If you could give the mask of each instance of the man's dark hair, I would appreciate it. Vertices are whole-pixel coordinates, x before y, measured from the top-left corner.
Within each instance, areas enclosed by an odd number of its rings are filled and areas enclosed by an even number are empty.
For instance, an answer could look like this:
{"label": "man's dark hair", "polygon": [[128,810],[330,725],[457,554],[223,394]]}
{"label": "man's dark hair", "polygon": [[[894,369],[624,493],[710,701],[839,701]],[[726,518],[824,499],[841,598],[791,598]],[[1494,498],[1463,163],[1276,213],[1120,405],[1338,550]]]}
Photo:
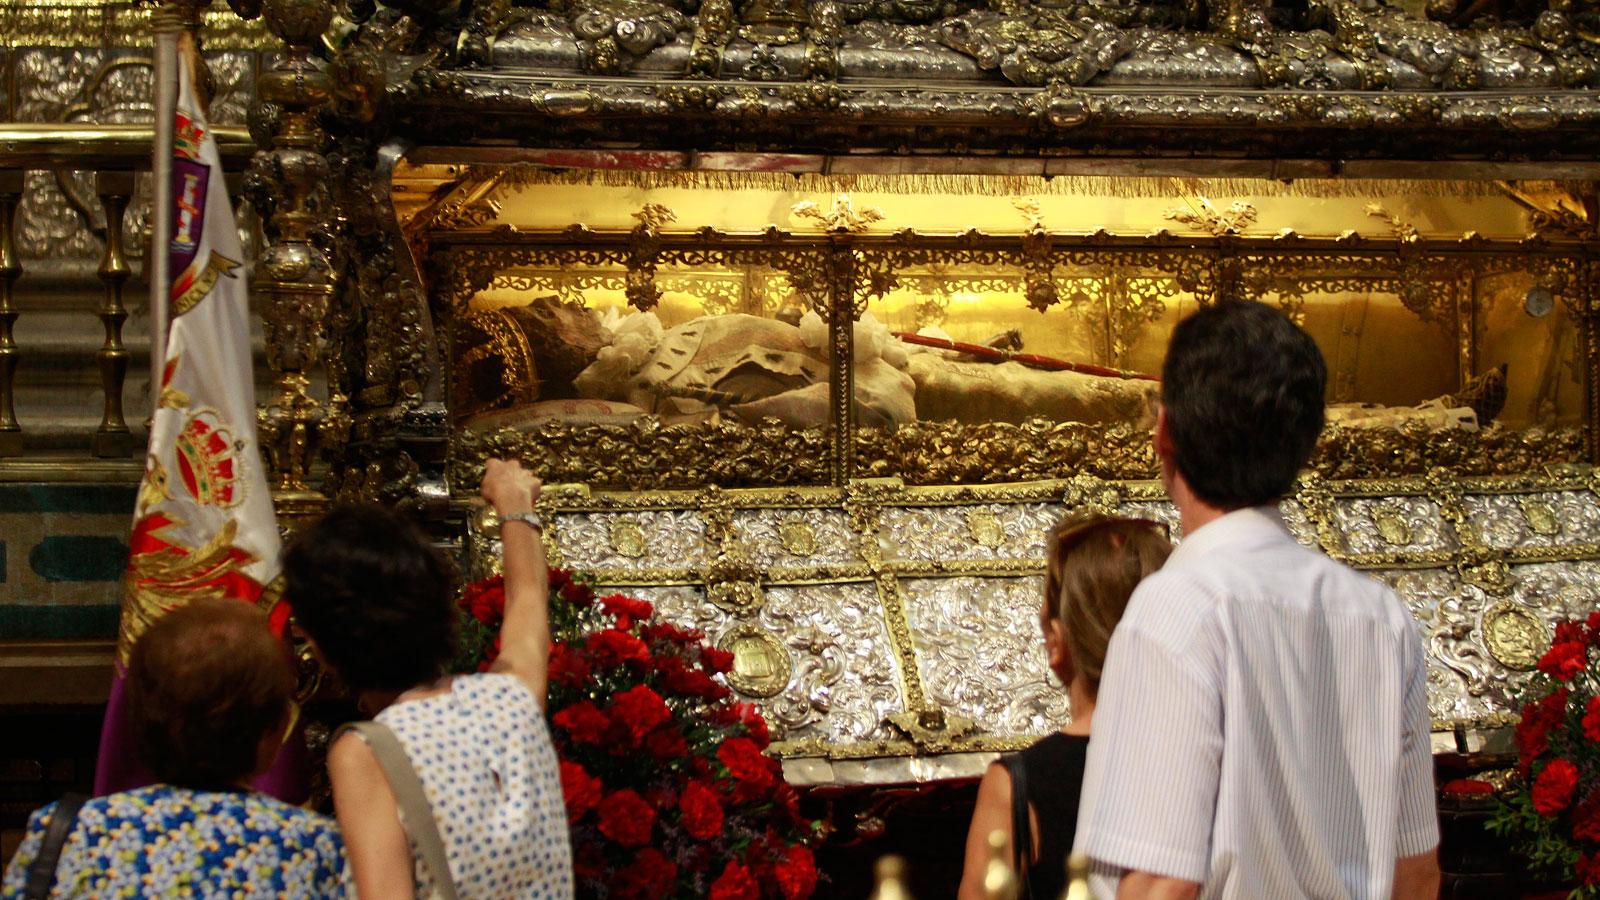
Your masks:
{"label": "man's dark hair", "polygon": [[450,565],[419,529],[396,511],[377,505],[338,506],[298,535],[284,557],[285,597],[300,625],[315,643],[324,658],[352,690],[403,691],[441,676],[456,653],[457,616]]}
{"label": "man's dark hair", "polygon": [[1324,422],[1325,362],[1312,338],[1277,310],[1257,302],[1225,301],[1203,309],[1181,322],[1173,332],[1163,369],[1162,398],[1176,466],[1198,499],[1226,511],[1276,501],[1288,492],[1313,451]]}
{"label": "man's dark hair", "polygon": [[262,741],[287,726],[295,681],[287,647],[271,633],[265,613],[241,599],[196,599],[162,616],[135,642],[129,657],[126,686],[130,722],[140,760],[163,782],[184,787],[212,789],[227,788],[254,774]]}

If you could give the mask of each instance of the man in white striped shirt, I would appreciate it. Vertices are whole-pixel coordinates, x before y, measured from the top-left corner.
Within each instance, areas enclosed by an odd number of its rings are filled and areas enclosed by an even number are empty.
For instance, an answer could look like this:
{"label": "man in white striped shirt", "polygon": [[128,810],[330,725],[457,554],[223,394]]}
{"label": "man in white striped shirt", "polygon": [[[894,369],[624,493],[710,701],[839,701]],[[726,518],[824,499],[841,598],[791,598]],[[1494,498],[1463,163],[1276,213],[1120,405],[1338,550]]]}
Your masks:
{"label": "man in white striped shirt", "polygon": [[1326,367],[1312,339],[1276,310],[1258,303],[1224,302],[1198,312],[1175,328],[1164,367],[1156,446],[1168,494],[1180,511],[1185,538],[1163,568],[1137,589],[1110,643],[1090,742],[1075,847],[1093,859],[1093,890],[1101,898],[1236,898],[1240,900],[1435,898],[1438,890],[1436,821],[1424,658],[1414,621],[1389,588],[1295,542],[1275,506],[1310,456],[1322,426]]}

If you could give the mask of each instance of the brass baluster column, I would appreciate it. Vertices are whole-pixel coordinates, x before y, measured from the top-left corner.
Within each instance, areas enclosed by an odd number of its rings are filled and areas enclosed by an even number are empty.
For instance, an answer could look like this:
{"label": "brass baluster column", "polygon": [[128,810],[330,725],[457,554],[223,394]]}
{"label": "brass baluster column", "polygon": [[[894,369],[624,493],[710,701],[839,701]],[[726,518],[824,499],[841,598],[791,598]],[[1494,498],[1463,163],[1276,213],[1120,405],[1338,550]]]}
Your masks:
{"label": "brass baluster column", "polygon": [[324,250],[313,242],[312,233],[324,217],[315,208],[315,196],[330,175],[330,164],[323,151],[327,138],[316,117],[331,95],[332,81],[310,50],[331,21],[332,8],[328,0],[268,0],[263,11],[267,28],[288,45],[281,58],[257,81],[257,102],[273,104],[281,111],[269,147],[258,152],[252,164],[253,176],[270,194],[270,213],[265,224],[268,240],[257,259],[254,287],[262,301],[269,362],[278,373],[278,394],[260,409],[261,439],[270,457],[278,512],[287,525],[316,514],[326,499],[309,485],[309,475],[323,432],[338,428],[343,410],[321,403],[309,393],[310,379],[321,352],[327,314],[334,289],[334,274]]}
{"label": "brass baluster column", "polygon": [[23,186],[23,172],[18,170],[0,172],[0,457],[21,455],[23,448],[23,434],[14,412],[14,378],[19,359],[19,352],[13,339],[13,329],[18,313],[13,303],[14,284],[22,272],[15,239],[15,217]]}
{"label": "brass baluster column", "polygon": [[98,172],[95,179],[96,191],[105,215],[106,228],[103,253],[97,273],[104,286],[104,299],[98,314],[105,331],[102,347],[96,354],[104,396],[102,419],[92,440],[91,446],[93,455],[100,458],[126,457],[132,454],[134,442],[124,418],[123,390],[130,357],[122,341],[122,330],[128,315],[122,296],[124,286],[131,273],[124,251],[123,232],[124,213],[133,191],[133,176],[131,172]]}

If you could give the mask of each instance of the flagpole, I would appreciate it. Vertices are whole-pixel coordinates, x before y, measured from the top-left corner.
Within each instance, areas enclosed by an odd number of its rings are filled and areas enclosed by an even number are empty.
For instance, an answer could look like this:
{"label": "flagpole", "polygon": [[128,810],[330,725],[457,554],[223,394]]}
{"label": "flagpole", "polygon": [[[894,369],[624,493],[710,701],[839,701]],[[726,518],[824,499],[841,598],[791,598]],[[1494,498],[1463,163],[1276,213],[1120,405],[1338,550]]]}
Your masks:
{"label": "flagpole", "polygon": [[153,12],[152,23],[155,35],[154,52],[154,139],[152,151],[152,235],[149,264],[150,282],[150,335],[152,404],[160,390],[169,320],[168,310],[170,295],[170,244],[174,230],[174,212],[171,179],[178,84],[179,36],[197,20],[198,10],[192,0],[167,0]]}

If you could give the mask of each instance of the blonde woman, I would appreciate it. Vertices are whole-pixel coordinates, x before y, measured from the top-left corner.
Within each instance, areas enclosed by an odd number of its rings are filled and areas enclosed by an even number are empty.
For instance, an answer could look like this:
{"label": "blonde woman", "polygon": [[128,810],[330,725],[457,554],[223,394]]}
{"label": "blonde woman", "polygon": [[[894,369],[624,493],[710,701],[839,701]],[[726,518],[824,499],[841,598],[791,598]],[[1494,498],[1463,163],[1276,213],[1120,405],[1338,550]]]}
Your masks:
{"label": "blonde woman", "polygon": [[1025,900],[1050,900],[1063,892],[1065,860],[1073,842],[1079,797],[1101,671],[1112,633],[1138,583],[1161,566],[1173,548],[1162,525],[1150,521],[1093,515],[1071,517],[1058,524],[1047,541],[1048,562],[1040,622],[1050,669],[1068,691],[1072,716],[1069,724],[1025,750],[992,763],[981,781],[968,837],[959,900],[983,900],[982,881],[989,854],[988,835],[997,830],[1007,835],[1006,851],[1022,880]]}

